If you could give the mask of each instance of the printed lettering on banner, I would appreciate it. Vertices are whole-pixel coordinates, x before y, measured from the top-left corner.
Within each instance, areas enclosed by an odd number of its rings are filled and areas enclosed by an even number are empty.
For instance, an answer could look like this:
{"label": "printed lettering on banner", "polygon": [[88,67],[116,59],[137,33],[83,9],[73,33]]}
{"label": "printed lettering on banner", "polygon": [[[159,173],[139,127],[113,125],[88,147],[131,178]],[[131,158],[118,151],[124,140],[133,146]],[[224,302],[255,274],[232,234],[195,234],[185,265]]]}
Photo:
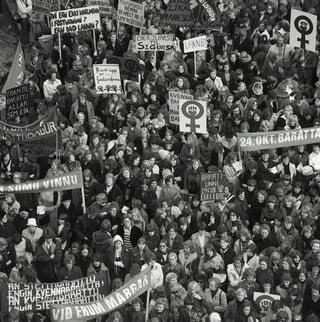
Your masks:
{"label": "printed lettering on banner", "polygon": [[113,9],[112,5],[111,5],[109,0],[88,0],[88,5],[91,6],[99,6],[100,10],[100,14],[103,15],[111,17],[112,13],[112,9]]}
{"label": "printed lettering on banner", "polygon": [[157,34],[155,35],[136,35],[134,40],[135,50],[136,51],[164,51],[171,50],[174,46],[175,42],[175,38],[174,34]]}
{"label": "printed lettering on banner", "polygon": [[184,53],[186,53],[198,51],[207,50],[208,45],[207,38],[206,36],[201,36],[197,37],[189,39],[183,41],[184,47]]}
{"label": "printed lettering on banner", "polygon": [[179,100],[182,99],[190,100],[193,99],[193,95],[178,92],[170,91],[169,92],[169,99],[168,103],[169,107],[169,122],[172,124],[179,125],[180,120],[179,115]]}
{"label": "printed lettering on banner", "polygon": [[59,6],[60,1],[58,0],[32,0],[32,9],[36,12],[42,12],[48,14],[52,11],[56,11],[60,9]]}
{"label": "printed lettering on banner", "polygon": [[122,89],[120,73],[119,65],[115,64],[97,64],[93,66],[94,75],[95,81],[95,85],[97,94],[122,94]]}
{"label": "printed lettering on banner", "polygon": [[144,5],[133,1],[127,0],[119,0],[117,15],[117,19],[119,23],[127,24],[136,27],[140,28],[144,28]]}
{"label": "printed lettering on banner", "polygon": [[91,30],[97,29],[100,25],[100,11],[99,6],[89,6],[80,8],[51,12],[51,34],[64,33],[70,33],[82,31]]}
{"label": "printed lettering on banner", "polygon": [[6,118],[7,122],[14,122],[17,117],[21,117],[28,113],[29,112],[30,98],[30,84],[24,84],[17,87],[13,88],[12,88],[6,91]]}

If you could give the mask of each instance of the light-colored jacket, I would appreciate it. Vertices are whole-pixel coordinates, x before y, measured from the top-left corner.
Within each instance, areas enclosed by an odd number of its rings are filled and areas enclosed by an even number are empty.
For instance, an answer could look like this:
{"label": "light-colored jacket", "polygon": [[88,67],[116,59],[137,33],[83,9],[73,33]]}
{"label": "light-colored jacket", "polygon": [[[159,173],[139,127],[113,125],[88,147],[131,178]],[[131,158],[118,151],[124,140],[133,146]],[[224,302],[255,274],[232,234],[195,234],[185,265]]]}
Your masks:
{"label": "light-colored jacket", "polygon": [[16,0],[17,8],[18,15],[22,18],[26,18],[31,14],[32,10],[32,0]]}
{"label": "light-colored jacket", "polygon": [[241,281],[245,279],[244,278],[243,276],[245,271],[248,267],[247,263],[246,265],[245,263],[241,268],[240,272],[236,269],[234,264],[232,263],[227,266],[227,274],[230,286],[233,288],[236,288]]}

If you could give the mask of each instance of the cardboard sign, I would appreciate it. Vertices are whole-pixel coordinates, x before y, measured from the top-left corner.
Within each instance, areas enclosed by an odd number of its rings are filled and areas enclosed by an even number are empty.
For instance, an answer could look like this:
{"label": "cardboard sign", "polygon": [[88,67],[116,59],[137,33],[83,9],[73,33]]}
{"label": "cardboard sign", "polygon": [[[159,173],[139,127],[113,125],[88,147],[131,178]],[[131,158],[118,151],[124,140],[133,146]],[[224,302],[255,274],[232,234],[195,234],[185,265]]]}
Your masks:
{"label": "cardboard sign", "polygon": [[60,9],[59,4],[60,1],[58,0],[32,0],[32,9],[37,12],[40,12],[48,14],[53,11],[56,11]]}
{"label": "cardboard sign", "polygon": [[183,132],[201,133],[202,134],[207,132],[207,104],[205,101],[189,100],[185,100],[181,99],[179,102],[180,131]]}
{"label": "cardboard sign", "polygon": [[17,117],[21,117],[29,112],[30,98],[30,84],[24,84],[17,87],[10,89],[6,91],[6,118],[7,122],[14,122]]}
{"label": "cardboard sign", "polygon": [[291,9],[290,34],[290,44],[292,47],[296,47],[312,51],[317,53],[316,48],[317,23],[317,16],[300,10]]}
{"label": "cardboard sign", "polygon": [[224,172],[220,171],[216,172],[208,172],[210,173],[202,172],[200,175],[200,200],[203,201],[212,201],[223,200],[224,198],[224,191],[226,184],[227,186],[227,181]]}
{"label": "cardboard sign", "polygon": [[179,100],[183,99],[188,100],[189,100],[193,99],[193,95],[178,92],[170,91],[169,92],[169,98],[168,102],[169,108],[169,122],[172,124],[179,125],[180,121],[179,114]]}
{"label": "cardboard sign", "polygon": [[293,146],[316,143],[320,143],[320,128],[316,127],[317,128],[309,128],[297,129],[285,131],[256,132],[252,133],[237,133],[239,144],[241,151],[255,151],[265,149],[285,147]]}
{"label": "cardboard sign", "polygon": [[107,58],[107,63],[110,64],[116,64],[119,66],[121,78],[124,79],[135,81],[139,81],[140,66],[137,57],[123,57],[111,56]]}
{"label": "cardboard sign", "polygon": [[86,7],[66,10],[51,12],[51,34],[64,33],[72,33],[76,32],[89,30],[93,30],[99,27],[100,21],[99,6],[89,6],[91,7]]}
{"label": "cardboard sign", "polygon": [[253,298],[256,305],[264,312],[268,311],[268,309],[270,309],[272,304],[274,300],[280,300],[280,295],[274,294],[268,294],[260,292],[254,292],[253,294]]}
{"label": "cardboard sign", "polygon": [[99,64],[93,65],[95,84],[97,94],[122,94],[122,89],[120,73],[119,65],[113,64]]}
{"label": "cardboard sign", "polygon": [[85,303],[99,300],[108,293],[108,288],[105,274],[99,274],[76,280],[57,283],[32,284],[16,283],[11,283],[3,284],[1,288],[1,313],[9,312],[16,308],[20,311],[30,310],[35,311],[49,310],[51,304],[83,304]]}
{"label": "cardboard sign", "polygon": [[183,41],[184,47],[184,53],[186,53],[198,51],[207,50],[208,45],[207,38],[206,36],[201,36],[197,37],[189,39]]}
{"label": "cardboard sign", "polygon": [[111,5],[109,0],[88,0],[88,5],[91,6],[99,6],[100,10],[100,14],[103,15],[110,17],[111,17],[113,12],[112,8],[113,9],[112,5]]}
{"label": "cardboard sign", "polygon": [[155,35],[136,35],[135,38],[135,50],[138,51],[164,51],[171,50],[174,46],[175,41],[175,37],[174,34],[157,34]]}
{"label": "cardboard sign", "polygon": [[120,23],[127,24],[136,27],[140,28],[144,28],[144,5],[133,1],[127,0],[119,0],[117,15],[117,21]]}
{"label": "cardboard sign", "polygon": [[161,24],[162,27],[166,26],[170,26],[174,28],[181,27],[192,27],[194,24],[189,4],[189,0],[171,0],[168,4],[167,8],[164,14],[162,19]]}
{"label": "cardboard sign", "polygon": [[138,274],[114,292],[99,301],[91,302],[79,305],[51,305],[51,311],[52,321],[58,322],[67,321],[87,321],[106,314],[121,307],[125,304],[131,301],[151,288],[151,266],[148,266],[147,268]]}

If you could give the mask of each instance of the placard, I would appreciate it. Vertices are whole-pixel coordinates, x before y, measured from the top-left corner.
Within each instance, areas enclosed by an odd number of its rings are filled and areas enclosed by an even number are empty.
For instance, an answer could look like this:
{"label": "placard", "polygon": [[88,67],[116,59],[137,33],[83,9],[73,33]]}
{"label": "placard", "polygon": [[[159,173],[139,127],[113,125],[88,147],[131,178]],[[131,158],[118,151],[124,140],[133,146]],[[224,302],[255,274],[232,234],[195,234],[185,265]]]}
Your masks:
{"label": "placard", "polygon": [[6,91],[6,118],[7,122],[13,122],[15,121],[17,117],[21,117],[29,112],[30,100],[30,84],[28,83],[29,84],[24,84],[14,88],[12,88]]}
{"label": "placard", "polygon": [[183,99],[179,101],[180,132],[185,132],[200,133],[202,134],[207,132],[207,101],[189,100],[183,100]]}
{"label": "placard", "polygon": [[174,34],[157,34],[155,35],[136,35],[135,38],[135,50],[139,52],[140,51],[166,51],[171,50],[174,46],[175,38]]}
{"label": "placard", "polygon": [[189,0],[171,0],[168,4],[165,12],[162,17],[161,23],[161,27],[170,26],[174,28],[183,27],[193,27],[194,23],[189,3]]}
{"label": "placard", "polygon": [[88,0],[88,5],[91,6],[99,6],[100,10],[100,14],[103,15],[110,17],[112,16],[113,10],[113,6],[111,5],[109,0]]}
{"label": "placard", "polygon": [[201,172],[200,177],[200,200],[203,201],[212,201],[223,200],[224,198],[224,190],[227,183],[226,177],[224,172],[222,171],[219,171],[215,172],[211,172],[207,173],[205,172]]}
{"label": "placard", "polygon": [[49,310],[51,304],[83,304],[85,303],[99,300],[108,293],[108,287],[106,279],[106,274],[99,274],[76,280],[57,283],[34,284],[16,283],[2,283],[1,288],[1,313],[9,312],[15,308],[21,311],[31,310],[36,311]]}
{"label": "placard", "polygon": [[89,7],[85,7],[73,9],[51,12],[51,34],[64,33],[70,33],[89,30],[93,30],[99,27],[100,23],[100,15],[99,6],[91,6]]}
{"label": "placard", "polygon": [[200,26],[205,27],[212,26],[212,23],[216,21],[215,5],[213,0],[190,0],[190,8],[192,12],[193,18]]}
{"label": "placard", "polygon": [[117,19],[118,23],[128,24],[129,25],[140,28],[144,28],[144,5],[133,1],[127,0],[119,0],[117,15]]}
{"label": "placard", "polygon": [[193,95],[182,93],[181,92],[169,91],[169,98],[168,102],[169,108],[169,122],[172,124],[179,125],[180,118],[179,115],[179,100],[183,99],[187,100],[191,100],[193,99]]}
{"label": "placard", "polygon": [[97,94],[121,94],[122,92],[121,79],[120,74],[119,65],[115,64],[97,64],[93,65],[95,84]]}
{"label": "placard", "polygon": [[32,10],[37,11],[35,12],[40,12],[48,14],[53,11],[56,11],[60,9],[59,4],[60,1],[58,0],[32,0]]}
{"label": "placard", "polygon": [[280,300],[280,295],[276,294],[272,294],[259,292],[253,292],[253,299],[255,303],[261,310],[261,311],[266,312],[270,309],[273,302],[273,301],[278,300]]}
{"label": "placard", "polygon": [[139,62],[137,57],[124,57],[111,56],[107,57],[107,64],[115,64],[119,65],[121,79],[133,80],[134,81],[139,81],[140,79],[139,75],[140,71],[140,67]]}
{"label": "placard", "polygon": [[206,36],[198,36],[200,37],[196,37],[184,40],[183,42],[184,46],[184,53],[186,53],[198,51],[207,50],[208,45],[207,38]]}
{"label": "placard", "polygon": [[300,10],[295,9],[291,9],[290,34],[290,46],[304,49],[315,52],[317,53],[316,48],[317,24],[317,16]]}

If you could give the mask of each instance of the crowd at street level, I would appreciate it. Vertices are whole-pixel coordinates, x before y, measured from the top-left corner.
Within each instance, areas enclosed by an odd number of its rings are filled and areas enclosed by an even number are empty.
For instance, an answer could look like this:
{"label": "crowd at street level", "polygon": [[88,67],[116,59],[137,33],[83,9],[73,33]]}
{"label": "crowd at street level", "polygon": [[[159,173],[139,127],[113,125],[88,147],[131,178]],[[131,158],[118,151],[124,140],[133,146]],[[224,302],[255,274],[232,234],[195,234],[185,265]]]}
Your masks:
{"label": "crowd at street level", "polygon": [[[41,35],[50,33],[45,15],[32,10],[32,0],[17,0],[17,22],[26,56],[25,82],[31,84],[31,106],[28,115],[15,119],[18,126],[41,119],[50,109],[56,109],[62,136],[62,149],[59,154],[46,155],[23,144],[17,145],[7,140],[1,144],[1,183],[17,184],[30,180],[49,178],[79,169],[83,171],[86,210],[84,214],[79,190],[59,192],[44,191],[38,194],[18,193],[5,193],[1,202],[0,223],[0,267],[2,282],[47,283],[76,279],[105,272],[111,293],[149,265],[153,266],[153,287],[150,300],[149,321],[155,322],[242,321],[320,321],[320,144],[302,145],[248,152],[239,151],[236,133],[280,131],[320,126],[320,85],[318,67],[318,54],[289,46],[290,11],[291,7],[320,16],[320,3],[316,0],[252,0],[210,1],[221,29],[172,27],[160,25],[170,1],[145,1],[145,34],[175,34],[177,46],[164,52],[134,52],[134,35],[141,31],[103,17],[100,30],[94,30],[97,46],[95,51],[92,31],[61,35],[61,60],[57,35],[53,39],[53,48],[49,51],[42,47],[38,39]],[[96,94],[92,65],[105,63],[110,55],[135,59],[139,65],[139,82],[129,81],[123,94]],[[169,124],[168,91],[194,95],[194,99],[207,101],[207,134],[180,133],[178,125]],[[200,201],[200,173],[220,170],[225,173],[227,181],[223,200],[208,202]],[[101,319],[109,321],[139,322],[145,320],[145,295]],[[184,54],[182,41],[200,35],[207,35],[208,47],[206,51]],[[2,321],[38,321],[40,317],[37,312],[12,310]],[[254,300],[255,291],[280,296],[270,307],[259,306]],[[68,1],[68,8],[86,7],[86,1]],[[110,0],[110,4],[116,11],[118,3]]]}

